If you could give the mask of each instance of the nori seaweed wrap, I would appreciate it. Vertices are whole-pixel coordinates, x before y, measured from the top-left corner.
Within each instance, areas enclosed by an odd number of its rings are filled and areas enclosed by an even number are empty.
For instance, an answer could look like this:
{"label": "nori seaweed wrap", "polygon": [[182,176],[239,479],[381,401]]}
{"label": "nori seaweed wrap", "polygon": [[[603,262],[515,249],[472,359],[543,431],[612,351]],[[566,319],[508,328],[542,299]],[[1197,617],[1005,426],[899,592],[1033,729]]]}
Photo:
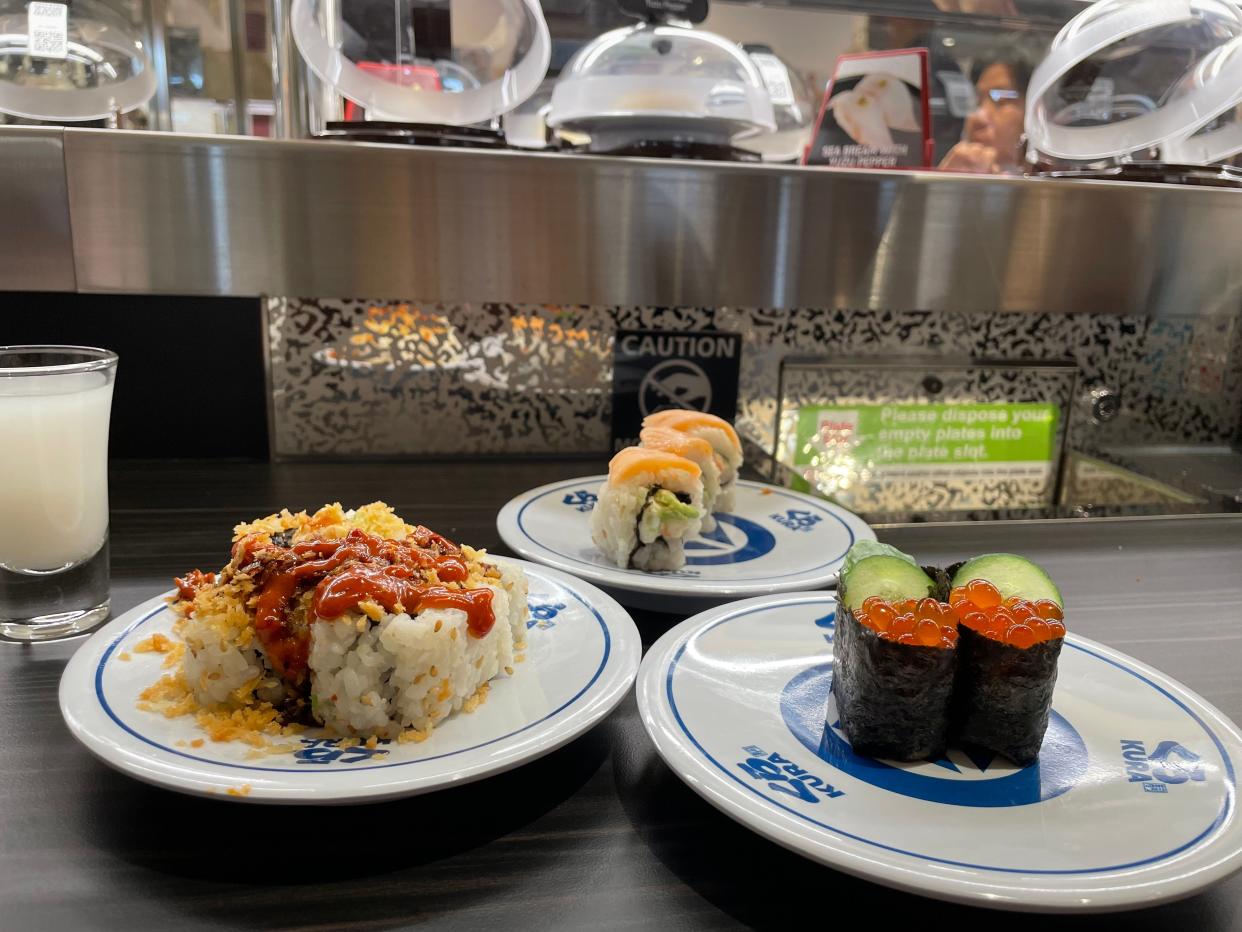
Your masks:
{"label": "nori seaweed wrap", "polygon": [[1047,727],[1063,638],[1057,637],[1022,648],[1003,643],[963,625],[959,629],[957,682],[952,715],[954,741],[974,744],[1003,755],[1023,767],[1037,759]]}
{"label": "nori seaweed wrap", "polygon": [[985,554],[943,570],[918,566],[914,559],[887,545],[867,541],[851,548],[842,571],[834,651],[832,689],[841,726],[855,753],[903,761],[938,758],[950,742],[980,746],[1025,766],[1037,760],[1049,719],[1059,656],[1065,632],[1061,594],[1044,569],[1015,554]]}
{"label": "nori seaweed wrap", "polygon": [[[964,586],[961,570],[963,563],[947,570],[956,585],[950,597],[959,616],[959,655],[952,713],[952,740],[986,748],[1024,766],[1034,762],[1038,757],[1049,718],[1064,630],[1059,600],[1042,600],[1032,603],[1013,595],[1001,602],[1001,592],[982,579]],[[984,583],[979,601],[987,604],[980,613],[970,595],[978,584]],[[1014,591],[1015,585],[1005,585],[1006,591]]]}
{"label": "nori seaweed wrap", "polygon": [[[934,630],[924,619],[928,612],[937,618],[949,619],[949,607],[932,598],[943,585],[938,581],[923,593],[923,614],[916,616],[916,625],[924,625],[919,633],[893,638],[893,632],[877,630],[876,622],[860,608],[863,620],[850,608],[848,577],[843,579],[835,634],[832,685],[841,726],[855,753],[903,761],[937,758],[944,753],[950,729],[950,710],[957,662],[956,631],[937,622]],[[887,611],[902,611],[895,604],[886,602]],[[938,573],[927,571],[933,580]],[[878,627],[888,627],[887,619]]]}

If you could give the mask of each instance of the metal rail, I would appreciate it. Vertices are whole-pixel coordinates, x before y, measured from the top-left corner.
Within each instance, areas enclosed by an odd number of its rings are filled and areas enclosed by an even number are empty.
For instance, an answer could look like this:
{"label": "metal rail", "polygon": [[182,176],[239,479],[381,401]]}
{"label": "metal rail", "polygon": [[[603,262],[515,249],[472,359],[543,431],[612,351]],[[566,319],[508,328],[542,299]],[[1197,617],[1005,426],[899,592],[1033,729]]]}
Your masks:
{"label": "metal rail", "polygon": [[827,307],[1134,314],[1238,313],[1242,297],[1242,191],[1157,185],[647,160],[94,130],[0,129],[0,195],[17,207],[0,230],[0,288],[174,294],[416,297],[431,300],[714,306]]}

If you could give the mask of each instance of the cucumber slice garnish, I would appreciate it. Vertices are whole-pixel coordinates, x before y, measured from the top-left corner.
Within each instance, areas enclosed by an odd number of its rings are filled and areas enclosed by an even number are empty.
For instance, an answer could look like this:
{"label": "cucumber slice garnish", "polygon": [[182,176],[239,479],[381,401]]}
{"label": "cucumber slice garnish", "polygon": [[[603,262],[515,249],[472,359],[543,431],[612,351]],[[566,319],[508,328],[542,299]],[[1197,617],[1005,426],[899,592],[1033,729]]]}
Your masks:
{"label": "cucumber slice garnish", "polygon": [[1015,597],[1030,601],[1049,600],[1064,608],[1060,591],[1044,569],[1025,558],[1014,554],[994,553],[979,556],[965,562],[954,574],[951,584],[953,588],[964,586],[972,580],[981,579],[991,583],[1005,599]]}
{"label": "cucumber slice garnish", "polygon": [[891,545],[874,540],[862,540],[852,545],[845,557],[841,571],[841,577],[848,575],[856,564],[862,560],[874,556],[883,555],[896,557],[906,561],[912,565],[918,565],[914,558],[904,553]]}
{"label": "cucumber slice garnish", "polygon": [[856,613],[867,598],[875,596],[894,602],[910,599],[921,599],[933,594],[936,587],[932,579],[907,557],[879,554],[861,559],[854,564],[848,573],[842,574],[839,594],[844,607]]}

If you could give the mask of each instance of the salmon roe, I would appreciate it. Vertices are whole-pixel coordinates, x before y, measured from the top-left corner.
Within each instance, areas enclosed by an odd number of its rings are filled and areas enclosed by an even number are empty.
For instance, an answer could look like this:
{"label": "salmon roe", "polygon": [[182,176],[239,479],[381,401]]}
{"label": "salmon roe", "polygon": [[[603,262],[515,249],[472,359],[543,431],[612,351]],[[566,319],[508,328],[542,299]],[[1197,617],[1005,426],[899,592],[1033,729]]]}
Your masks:
{"label": "salmon roe", "polygon": [[876,632],[882,639],[919,646],[943,648],[950,648],[956,645],[958,633],[952,607],[930,598],[919,600],[905,600],[895,603],[874,596],[865,600],[855,615],[860,623]]}
{"label": "salmon roe", "polygon": [[994,585],[984,580],[977,579],[951,590],[949,604],[957,622],[983,635],[1006,644],[1023,649],[1064,636],[1063,609],[1051,600],[1029,601],[1014,597],[1004,599]]}

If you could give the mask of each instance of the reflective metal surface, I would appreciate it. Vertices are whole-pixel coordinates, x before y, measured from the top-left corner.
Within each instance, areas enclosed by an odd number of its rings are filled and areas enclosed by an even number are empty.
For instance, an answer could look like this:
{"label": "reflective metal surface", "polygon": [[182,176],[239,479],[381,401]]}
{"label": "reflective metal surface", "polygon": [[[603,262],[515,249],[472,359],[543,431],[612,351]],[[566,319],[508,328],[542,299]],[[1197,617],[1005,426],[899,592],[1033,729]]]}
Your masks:
{"label": "reflective metal surface", "polygon": [[150,129],[164,131],[173,131],[173,124],[167,41],[168,5],[166,0],[143,0],[143,17],[148,29],[151,64],[156,78],[156,92],[150,102],[148,110]]}
{"label": "reflective metal surface", "polygon": [[[427,299],[603,304],[1037,311],[1136,314],[1237,313],[1242,295],[1242,191],[1104,182],[999,178],[908,172],[853,171],[210,137],[71,129],[63,131],[79,290],[143,293],[418,296]],[[0,166],[5,182],[29,193],[34,184],[6,160]],[[5,260],[25,266],[24,229]]]}
{"label": "reflective metal surface", "polygon": [[31,127],[8,127],[0,137],[0,207],[3,211],[3,221],[0,225],[0,288],[13,291],[73,291],[76,287],[68,201],[62,147],[63,131],[57,128]]}
{"label": "reflective metal surface", "polygon": [[290,28],[289,19],[291,0],[269,0],[267,7],[274,104],[273,134],[279,138],[300,138],[307,136],[307,82],[310,78],[302,64]]}
{"label": "reflective metal surface", "polygon": [[247,49],[245,15],[245,5],[243,0],[228,0],[228,17],[231,53],[230,57],[233,98],[233,111],[231,115],[232,132],[239,134],[246,134],[250,133],[248,112],[249,91],[246,78],[245,53]]}

